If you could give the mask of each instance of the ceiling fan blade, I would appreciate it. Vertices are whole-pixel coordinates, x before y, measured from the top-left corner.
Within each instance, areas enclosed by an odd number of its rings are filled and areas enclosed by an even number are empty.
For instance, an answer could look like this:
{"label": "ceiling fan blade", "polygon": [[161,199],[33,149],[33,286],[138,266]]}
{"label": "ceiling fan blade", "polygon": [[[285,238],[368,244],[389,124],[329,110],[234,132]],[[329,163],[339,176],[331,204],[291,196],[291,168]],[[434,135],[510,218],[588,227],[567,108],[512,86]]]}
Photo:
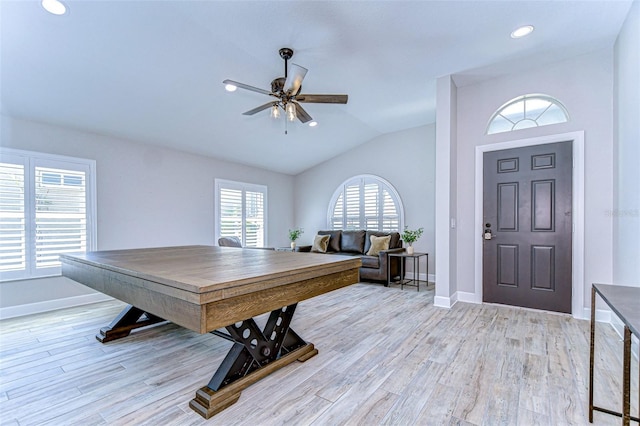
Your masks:
{"label": "ceiling fan blade", "polygon": [[306,123],[312,120],[312,118],[302,107],[302,106],[297,103],[294,103],[296,107],[296,115],[299,120],[303,123]]}
{"label": "ceiling fan blade", "polygon": [[248,111],[244,112],[243,115],[253,115],[259,112],[269,108],[275,105],[277,105],[277,102],[270,102],[265,104]]}
{"label": "ceiling fan blade", "polygon": [[242,83],[227,79],[223,81],[223,84],[230,84],[243,89],[252,91],[260,93],[267,95],[273,95],[275,96],[272,92]]}
{"label": "ceiling fan blade", "polygon": [[316,103],[325,103],[346,104],[348,100],[348,95],[328,94],[301,94],[295,97],[297,102]]}
{"label": "ceiling fan blade", "polygon": [[283,88],[284,92],[290,95],[295,95],[300,89],[303,80],[308,70],[307,69],[296,64],[291,64],[290,68],[289,68],[287,77]]}

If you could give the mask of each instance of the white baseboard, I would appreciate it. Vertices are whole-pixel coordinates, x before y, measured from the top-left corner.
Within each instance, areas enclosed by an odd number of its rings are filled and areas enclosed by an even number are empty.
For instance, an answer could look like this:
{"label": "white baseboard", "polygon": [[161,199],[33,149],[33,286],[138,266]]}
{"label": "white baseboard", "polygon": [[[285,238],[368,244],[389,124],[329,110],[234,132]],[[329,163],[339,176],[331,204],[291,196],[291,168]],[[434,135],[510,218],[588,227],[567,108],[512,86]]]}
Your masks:
{"label": "white baseboard", "polygon": [[457,301],[457,295],[455,292],[453,295],[449,297],[439,296],[435,296],[434,299],[434,306],[448,309],[452,307]]}
{"label": "white baseboard", "polygon": [[[427,281],[430,283],[435,283],[435,274],[428,274],[428,278],[426,273],[419,273],[418,276],[418,280],[423,281]],[[409,271],[405,273],[405,278],[409,279],[413,279],[413,271]]]}
{"label": "white baseboard", "polygon": [[[611,311],[607,310],[597,309],[595,317],[596,322],[600,322],[609,323],[613,325]],[[582,318],[576,315],[572,315],[577,319],[590,320],[591,316],[591,309],[587,307],[583,307]]]}
{"label": "white baseboard", "polygon": [[0,308],[0,320],[12,318],[50,311],[59,309],[83,305],[111,300],[114,298],[101,293],[90,294],[46,301]]}
{"label": "white baseboard", "polygon": [[477,304],[481,304],[482,302],[479,297],[475,293],[458,291],[457,293],[456,291],[457,300],[461,302],[472,303]]}

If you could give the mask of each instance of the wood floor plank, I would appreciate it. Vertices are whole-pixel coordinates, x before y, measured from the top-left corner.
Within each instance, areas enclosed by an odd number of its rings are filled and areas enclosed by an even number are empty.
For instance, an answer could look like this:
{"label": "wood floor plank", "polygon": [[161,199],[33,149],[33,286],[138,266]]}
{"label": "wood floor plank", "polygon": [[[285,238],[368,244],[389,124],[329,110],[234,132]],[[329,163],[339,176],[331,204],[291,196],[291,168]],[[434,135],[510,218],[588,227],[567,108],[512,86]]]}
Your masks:
{"label": "wood floor plank", "polygon": [[[291,327],[319,349],[319,354],[303,363],[293,363],[244,390],[238,402],[207,421],[187,406],[197,390],[206,384],[232,343],[208,334],[202,335],[169,323],[134,332],[126,338],[101,345],[94,337],[99,328],[108,324],[123,308],[122,302],[112,301],[0,321],[0,424],[5,425],[211,425],[374,425],[379,424],[408,425],[586,425],[587,403],[589,324],[567,316],[490,304],[478,305],[458,303],[449,310],[433,307],[433,287],[426,291],[361,283],[299,303]],[[620,409],[622,341],[612,328],[604,323],[596,326],[596,403],[614,409]],[[638,364],[632,361],[632,413],[638,413]],[[619,418],[597,412],[595,425],[618,425]],[[263,324],[267,317],[259,317],[258,323]]]}
{"label": "wood floor plank", "polygon": [[397,401],[382,420],[382,424],[394,425],[397,424],[415,424],[427,400],[435,389],[439,378],[445,367],[444,365],[433,361],[427,361],[416,373],[413,379],[404,389]]}
{"label": "wood floor plank", "polygon": [[348,424],[363,426],[381,424],[384,418],[397,401],[399,397],[397,394],[385,391],[379,388],[356,410],[351,415],[348,421]]}

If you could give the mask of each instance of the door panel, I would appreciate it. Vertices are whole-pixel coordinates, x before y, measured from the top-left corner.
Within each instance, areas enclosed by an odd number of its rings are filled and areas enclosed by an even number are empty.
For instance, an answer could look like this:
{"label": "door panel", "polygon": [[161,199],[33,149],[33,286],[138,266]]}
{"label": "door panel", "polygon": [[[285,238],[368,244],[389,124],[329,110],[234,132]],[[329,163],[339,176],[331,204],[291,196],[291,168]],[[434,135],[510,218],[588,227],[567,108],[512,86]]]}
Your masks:
{"label": "door panel", "polygon": [[498,208],[499,206],[497,226],[500,231],[518,231],[518,182],[514,183],[508,183],[498,184]]}
{"label": "door panel", "polygon": [[498,303],[569,313],[571,309],[572,278],[571,273],[572,142],[563,142],[508,150],[488,152],[484,153],[484,231],[490,230],[490,239],[483,238],[483,301]]}
{"label": "door panel", "polygon": [[517,287],[518,283],[518,246],[512,245],[504,245],[498,244],[498,259],[497,257],[498,264],[498,285]]}
{"label": "door panel", "polygon": [[554,202],[555,198],[554,180],[547,180],[545,181],[536,181],[532,182],[532,231],[549,231],[553,232],[554,228],[553,224],[555,220]]}
{"label": "door panel", "polygon": [[555,289],[554,263],[555,255],[555,248],[552,246],[532,246],[532,266],[531,270],[532,278],[532,288],[538,290],[547,290],[554,291]]}

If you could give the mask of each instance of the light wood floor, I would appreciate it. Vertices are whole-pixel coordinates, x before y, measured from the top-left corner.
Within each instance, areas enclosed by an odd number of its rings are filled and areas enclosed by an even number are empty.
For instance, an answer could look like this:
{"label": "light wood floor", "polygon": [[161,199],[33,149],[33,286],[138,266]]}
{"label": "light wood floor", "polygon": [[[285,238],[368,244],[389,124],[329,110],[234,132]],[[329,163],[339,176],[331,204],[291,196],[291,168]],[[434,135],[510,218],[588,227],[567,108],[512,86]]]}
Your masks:
{"label": "light wood floor", "polygon": [[[317,346],[319,354],[305,363],[293,363],[245,390],[238,403],[206,422],[187,406],[198,388],[206,384],[231,344],[213,335],[200,335],[169,323],[137,332],[126,338],[106,344],[97,342],[93,336],[125,306],[115,301],[8,320],[0,321],[0,416],[2,424],[37,425],[125,425],[138,424],[161,425],[344,425],[557,425],[587,425],[588,337],[589,323],[566,316],[492,305],[456,304],[450,311],[433,307],[433,291],[392,288],[369,284],[359,284],[300,303],[292,327],[303,337]],[[620,410],[621,341],[609,325],[597,325],[596,404]],[[633,362],[632,413],[637,413],[638,365]],[[596,425],[620,424],[619,418],[596,412]]]}

